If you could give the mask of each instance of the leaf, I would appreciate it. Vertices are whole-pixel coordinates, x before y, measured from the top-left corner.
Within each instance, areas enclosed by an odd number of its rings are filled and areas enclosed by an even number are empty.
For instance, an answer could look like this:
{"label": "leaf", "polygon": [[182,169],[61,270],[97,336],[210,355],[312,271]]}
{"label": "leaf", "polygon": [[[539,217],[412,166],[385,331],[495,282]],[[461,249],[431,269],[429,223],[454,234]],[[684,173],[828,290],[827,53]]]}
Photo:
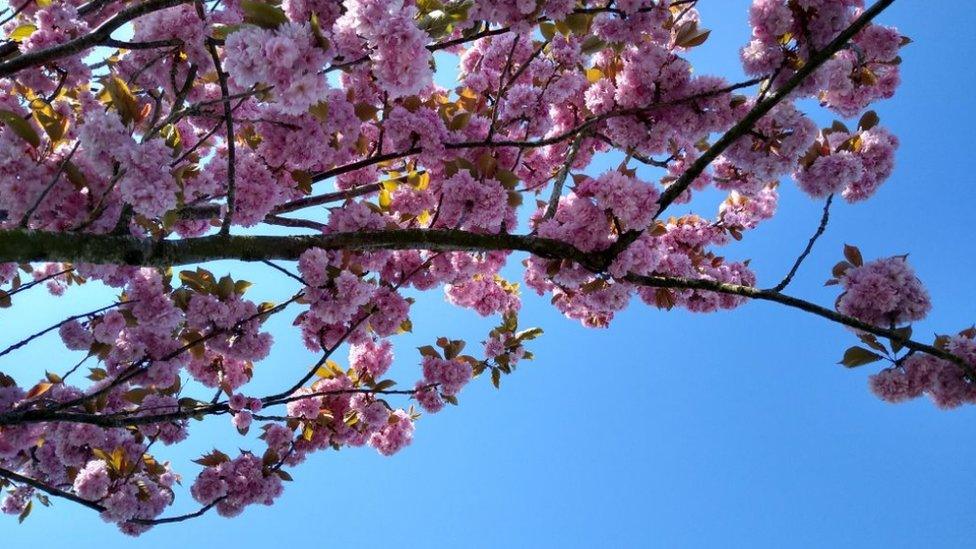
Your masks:
{"label": "leaf", "polygon": [[500,383],[501,373],[498,368],[492,368],[491,379],[492,383],[496,389],[500,387]]}
{"label": "leaf", "polygon": [[844,257],[853,265],[859,267],[863,265],[863,258],[861,253],[859,249],[855,246],[845,244],[844,249]]}
{"label": "leaf", "polygon": [[842,359],[839,363],[846,367],[851,368],[860,366],[875,362],[883,358],[881,355],[859,346],[853,346],[846,350]]}
{"label": "leaf", "polygon": [[328,102],[323,100],[309,107],[309,113],[313,115],[317,119],[322,122],[327,121],[328,117],[329,109]]}
{"label": "leaf", "polygon": [[283,24],[288,22],[286,15],[282,9],[256,0],[243,0],[239,3],[244,14],[244,18],[245,22],[268,29],[274,29]]}
{"label": "leaf", "polygon": [[290,482],[293,481],[293,477],[287,472],[280,468],[275,470],[275,473],[281,480]]}
{"label": "leaf", "polygon": [[585,75],[588,82],[592,84],[598,82],[603,76],[603,72],[598,68],[590,68],[585,71]]}
{"label": "leaf", "polygon": [[841,132],[849,134],[851,133],[849,129],[842,122],[838,120],[834,120],[830,128],[830,132]]}
{"label": "leaf", "polygon": [[879,342],[876,337],[872,334],[863,333],[858,336],[861,341],[873,349],[883,353],[887,353],[887,349]]}
{"label": "leaf", "polygon": [[871,129],[876,126],[880,121],[880,119],[876,112],[872,110],[873,111],[867,111],[860,119],[858,123],[858,129],[861,131],[866,131]]}
{"label": "leaf", "polygon": [[30,389],[24,398],[29,399],[35,398],[41,396],[52,388],[54,384],[49,382],[41,382],[36,385]]}
{"label": "leaf", "polygon": [[292,179],[296,184],[296,188],[306,195],[311,194],[313,182],[312,176],[306,171],[302,170],[292,170],[290,173]]}
{"label": "leaf", "polygon": [[848,261],[841,261],[834,265],[832,269],[832,275],[838,278],[843,277],[847,270],[853,267]]}
{"label": "leaf", "polygon": [[193,462],[203,466],[210,467],[231,461],[229,456],[218,450],[214,449],[210,454],[206,454],[195,460]]}
{"label": "leaf", "polygon": [[213,25],[212,30],[212,34],[213,38],[220,40],[226,40],[229,35],[241,29],[244,25],[237,24],[231,25],[221,25]]}
{"label": "leaf", "polygon": [[145,398],[150,392],[150,390],[142,387],[132,389],[124,394],[123,393],[123,398],[127,401],[137,405],[141,404]]}
{"label": "leaf", "polygon": [[396,385],[396,381],[388,379],[379,382],[375,385],[374,390],[379,392],[380,391],[385,391],[391,388]]}
{"label": "leaf", "polygon": [[217,295],[221,300],[225,300],[235,294],[235,287],[233,279],[228,275],[225,276],[221,277],[217,285]]}
{"label": "leaf", "polygon": [[22,523],[30,514],[32,510],[32,501],[28,501],[24,508],[21,512],[18,517],[18,523]]}
{"label": "leaf", "polygon": [[392,192],[384,186],[380,191],[378,197],[378,201],[379,205],[382,209],[387,210],[390,208],[392,201]]}
{"label": "leaf", "polygon": [[25,141],[36,148],[40,145],[40,137],[28,121],[23,118],[13,111],[5,110],[0,110],[0,121],[7,126]]}
{"label": "leaf", "polygon": [[11,298],[8,292],[4,291],[5,290],[0,289],[0,308],[9,308],[11,305]]}
{"label": "leaf", "polygon": [[131,122],[140,120],[142,116],[139,107],[139,102],[130,89],[125,81],[118,77],[113,76],[104,81],[104,87],[111,100],[111,103],[119,113],[121,119],[125,125],[129,125]]}
{"label": "leaf", "polygon": [[696,21],[687,21],[680,25],[676,31],[674,41],[675,45],[686,48],[694,47],[705,42],[710,34],[710,30],[704,29],[699,29]]}
{"label": "leaf", "polygon": [[710,35],[711,30],[699,30],[683,38],[677,45],[686,48],[690,48],[698,46],[704,43]]}
{"label": "leaf", "polygon": [[418,347],[418,349],[422,356],[440,359],[441,357],[440,353],[433,347],[429,345]]}
{"label": "leaf", "polygon": [[573,33],[581,36],[588,33],[592,16],[584,13],[570,13],[565,19],[565,23]]}
{"label": "leaf", "polygon": [[595,35],[591,35],[582,42],[581,47],[581,52],[585,55],[589,55],[597,52],[603,49],[607,46],[606,42]]}
{"label": "leaf", "polygon": [[179,278],[184,285],[199,293],[209,293],[209,286],[203,278],[198,272],[186,270],[179,273]]}
{"label": "leaf", "polygon": [[476,165],[478,168],[478,173],[487,177],[493,177],[497,168],[497,160],[494,155],[488,152],[480,154],[476,161]]}
{"label": "leaf", "polygon": [[362,121],[368,121],[374,119],[379,110],[377,107],[361,101],[354,106],[354,110],[357,117]]}
{"label": "leaf", "polygon": [[555,35],[556,27],[554,23],[546,21],[539,24],[539,29],[542,35],[547,41],[551,41]]}
{"label": "leaf", "polygon": [[532,340],[543,334],[543,329],[539,327],[534,327],[518,332],[515,336],[515,341],[519,343],[523,341]]}
{"label": "leaf", "polygon": [[898,334],[899,338],[892,338],[891,341],[892,350],[897,353],[903,348],[906,341],[911,339],[912,333],[912,328],[911,325],[900,328],[893,329]]}
{"label": "leaf", "polygon": [[93,381],[99,381],[107,378],[107,370],[100,368],[90,368],[90,373],[87,378]]}
{"label": "leaf", "polygon": [[659,309],[671,310],[676,304],[676,300],[675,296],[671,290],[664,288],[658,288],[655,292],[655,304]]}
{"label": "leaf", "polygon": [[60,115],[46,102],[40,99],[36,99],[30,103],[33,116],[38,123],[45,131],[50,138],[53,145],[61,140],[67,132],[68,124],[68,118]]}
{"label": "leaf", "polygon": [[448,129],[453,131],[460,130],[467,126],[470,120],[471,116],[471,112],[462,112],[453,117],[447,125]]}
{"label": "leaf", "polygon": [[324,50],[328,50],[330,46],[329,40],[326,37],[322,30],[320,22],[317,14],[313,12],[310,19],[311,30],[317,46]]}
{"label": "leaf", "polygon": [[30,24],[24,24],[17,27],[8,34],[8,39],[21,42],[28,38],[37,30],[37,26]]}
{"label": "leaf", "polygon": [[252,286],[251,282],[244,280],[239,280],[234,283],[234,293],[238,295],[242,295]]}

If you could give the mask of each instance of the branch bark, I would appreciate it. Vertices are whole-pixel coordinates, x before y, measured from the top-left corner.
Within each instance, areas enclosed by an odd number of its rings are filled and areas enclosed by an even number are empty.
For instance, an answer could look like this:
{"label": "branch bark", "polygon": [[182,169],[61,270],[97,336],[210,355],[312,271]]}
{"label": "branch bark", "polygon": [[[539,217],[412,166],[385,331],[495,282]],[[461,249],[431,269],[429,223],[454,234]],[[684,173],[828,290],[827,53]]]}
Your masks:
{"label": "branch bark", "polygon": [[594,266],[593,258],[567,243],[555,240],[525,235],[477,233],[457,230],[399,229],[386,231],[333,233],[325,235],[262,236],[217,235],[195,238],[156,241],[132,236],[45,232],[29,230],[0,231],[0,262],[26,262],[43,261],[156,266],[173,266],[227,259],[246,261],[279,260],[296,260],[305,251],[311,248],[360,250],[383,249],[393,250],[422,249],[433,251],[469,251],[518,250],[549,258],[569,259],[585,266]]}
{"label": "branch bark", "polygon": [[64,57],[80,53],[87,49],[97,46],[110,39],[111,33],[134,19],[153,12],[191,2],[193,0],[148,0],[142,3],[124,9],[93,31],[70,41],[16,57],[0,64],[0,78],[8,77],[23,69],[40,65]]}

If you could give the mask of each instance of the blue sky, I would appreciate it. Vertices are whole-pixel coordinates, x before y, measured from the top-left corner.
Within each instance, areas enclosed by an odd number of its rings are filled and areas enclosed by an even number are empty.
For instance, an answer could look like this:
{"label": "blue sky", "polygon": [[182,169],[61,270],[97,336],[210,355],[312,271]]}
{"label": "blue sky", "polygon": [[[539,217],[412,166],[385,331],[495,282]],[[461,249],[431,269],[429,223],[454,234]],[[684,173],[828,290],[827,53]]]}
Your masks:
{"label": "blue sky", "polygon": [[[292,472],[295,478],[275,507],[253,507],[233,521],[211,515],[179,525],[159,527],[135,540],[124,538],[90,511],[62,502],[36,512],[20,527],[11,519],[0,519],[0,538],[11,547],[31,542],[86,547],[272,546],[299,543],[344,547],[594,547],[970,547],[976,532],[972,511],[976,484],[976,412],[970,408],[943,413],[924,399],[894,407],[876,400],[865,387],[872,365],[851,372],[835,364],[854,337],[839,326],[770,304],[754,303],[725,314],[662,313],[634,303],[605,331],[588,330],[561,317],[544,298],[526,295],[522,324],[545,326],[546,334],[531,346],[538,358],[504,379],[499,392],[479,378],[461,394],[461,406],[419,420],[414,444],[393,458],[382,458],[369,448],[317,454]],[[828,229],[789,291],[824,304],[832,303],[837,290],[821,286],[846,241],[860,246],[866,257],[906,253],[932,294],[934,313],[914,330],[919,336],[960,330],[976,321],[972,217],[976,199],[971,163],[976,61],[970,53],[976,3],[899,1],[880,18],[915,40],[903,53],[903,85],[894,99],[877,105],[881,120],[901,138],[896,173],[873,200],[853,206],[838,202]],[[821,207],[784,181],[779,215],[726,254],[752,260],[763,284],[775,283],[792,262],[817,224]],[[491,323],[445,304],[434,292],[413,307],[415,333],[398,341],[397,377],[410,381],[418,375],[414,347],[442,334],[480,342]],[[737,49],[747,38],[746,0],[703,0],[700,10],[712,36],[694,56],[697,71],[739,77]],[[104,302],[108,293],[82,290],[59,300],[37,293],[18,303],[16,321],[2,321],[3,341]],[[316,358],[301,348],[285,317],[270,324],[280,343],[276,353],[257,367],[256,389],[283,387]],[[250,445],[222,418],[192,426],[191,442],[159,454],[177,464],[189,484],[198,468],[185,462],[216,445],[227,452]],[[71,360],[54,338],[3,359],[0,369],[22,378],[45,369],[64,370]],[[260,299],[281,299],[294,290],[291,282],[265,268],[248,267],[239,273],[257,283],[251,291]],[[185,494],[174,509],[194,508]],[[210,267],[220,274],[233,267],[228,263]],[[695,207],[711,215],[714,201]]]}

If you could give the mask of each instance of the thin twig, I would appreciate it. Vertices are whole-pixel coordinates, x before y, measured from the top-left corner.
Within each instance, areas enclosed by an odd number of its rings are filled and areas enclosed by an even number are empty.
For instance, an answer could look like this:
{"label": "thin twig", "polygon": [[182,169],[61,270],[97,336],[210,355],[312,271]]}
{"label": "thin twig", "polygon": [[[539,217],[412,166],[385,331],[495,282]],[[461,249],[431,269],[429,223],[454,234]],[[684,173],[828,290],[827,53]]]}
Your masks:
{"label": "thin twig", "polygon": [[781,291],[787,287],[798,270],[801,264],[809,254],[818,238],[824,233],[829,220],[829,214],[833,193],[827,197],[823,210],[823,213],[818,227],[815,232],[809,240],[804,250],[796,260],[790,270],[780,283],[770,289],[770,291],[777,292]]}

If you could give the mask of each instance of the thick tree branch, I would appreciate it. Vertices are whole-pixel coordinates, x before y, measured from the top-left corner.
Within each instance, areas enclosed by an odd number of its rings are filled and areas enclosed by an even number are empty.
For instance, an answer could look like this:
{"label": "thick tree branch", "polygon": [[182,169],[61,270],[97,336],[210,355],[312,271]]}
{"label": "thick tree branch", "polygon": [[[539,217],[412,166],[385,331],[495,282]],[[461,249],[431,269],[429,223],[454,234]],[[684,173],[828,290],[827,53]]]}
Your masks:
{"label": "thick tree branch", "polygon": [[245,261],[277,260],[296,260],[305,251],[311,248],[360,250],[381,249],[395,250],[422,249],[433,251],[469,251],[518,250],[549,258],[569,259],[585,266],[593,266],[593,258],[567,243],[555,240],[525,235],[479,233],[455,230],[399,229],[386,231],[333,233],[327,235],[257,236],[218,235],[187,239],[158,241],[130,236],[57,233],[26,230],[0,231],[0,262],[20,262],[47,261],[158,266],[172,266],[199,263],[222,259],[233,259]]}
{"label": "thick tree branch", "polygon": [[10,76],[23,69],[40,65],[64,57],[80,53],[87,49],[97,46],[110,39],[110,34],[132,20],[144,15],[171,7],[191,2],[193,0],[147,0],[139,4],[124,9],[96,29],[89,33],[67,42],[16,57],[0,64],[0,78]]}

